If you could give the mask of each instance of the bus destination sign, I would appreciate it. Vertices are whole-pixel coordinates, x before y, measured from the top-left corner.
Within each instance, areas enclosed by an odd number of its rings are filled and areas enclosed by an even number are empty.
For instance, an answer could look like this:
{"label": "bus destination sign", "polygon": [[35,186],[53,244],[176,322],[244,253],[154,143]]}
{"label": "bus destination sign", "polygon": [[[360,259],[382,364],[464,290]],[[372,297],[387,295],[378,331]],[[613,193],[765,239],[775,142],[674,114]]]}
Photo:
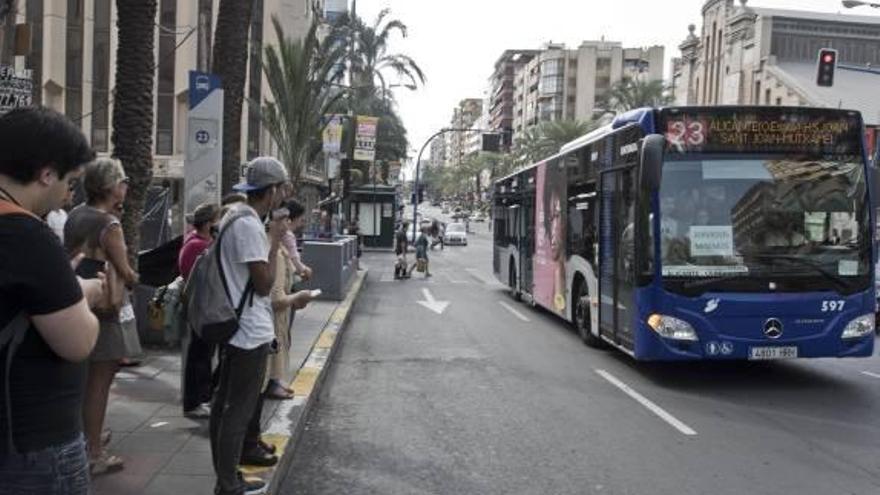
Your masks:
{"label": "bus destination sign", "polygon": [[795,108],[715,108],[669,109],[662,112],[660,129],[664,130],[670,153],[786,153],[828,155],[855,155],[861,153],[861,120],[858,113],[838,110]]}

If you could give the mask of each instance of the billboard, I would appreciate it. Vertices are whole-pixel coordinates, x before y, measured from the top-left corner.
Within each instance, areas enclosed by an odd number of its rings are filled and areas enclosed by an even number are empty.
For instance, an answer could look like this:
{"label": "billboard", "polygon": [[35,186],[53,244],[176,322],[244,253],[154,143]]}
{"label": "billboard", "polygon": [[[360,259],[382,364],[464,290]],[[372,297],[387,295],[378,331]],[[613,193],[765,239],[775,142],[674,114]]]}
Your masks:
{"label": "billboard", "polygon": [[31,102],[33,87],[30,69],[18,73],[13,66],[0,64],[0,116],[15,108],[21,107],[30,106]]}
{"label": "billboard", "polygon": [[567,213],[566,208],[567,188],[566,171],[561,160],[555,160],[540,165],[536,171],[535,240],[535,251],[533,260],[534,292],[536,302],[562,316],[566,316],[566,263],[567,259],[566,240]]}

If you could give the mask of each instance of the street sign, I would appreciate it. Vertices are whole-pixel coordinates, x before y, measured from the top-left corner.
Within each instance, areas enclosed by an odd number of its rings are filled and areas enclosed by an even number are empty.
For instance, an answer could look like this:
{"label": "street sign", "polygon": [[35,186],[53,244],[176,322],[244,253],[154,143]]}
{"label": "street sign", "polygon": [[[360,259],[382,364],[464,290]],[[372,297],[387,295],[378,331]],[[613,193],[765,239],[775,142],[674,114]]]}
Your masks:
{"label": "street sign", "polygon": [[355,141],[354,160],[361,161],[369,161],[371,162],[375,160],[375,149],[378,121],[378,117],[361,116],[357,116],[357,129]]}
{"label": "street sign", "polygon": [[216,75],[194,71],[189,72],[189,107],[186,163],[184,169],[184,213],[191,213],[199,205],[206,202],[220,204],[221,187],[223,91],[220,79]]}

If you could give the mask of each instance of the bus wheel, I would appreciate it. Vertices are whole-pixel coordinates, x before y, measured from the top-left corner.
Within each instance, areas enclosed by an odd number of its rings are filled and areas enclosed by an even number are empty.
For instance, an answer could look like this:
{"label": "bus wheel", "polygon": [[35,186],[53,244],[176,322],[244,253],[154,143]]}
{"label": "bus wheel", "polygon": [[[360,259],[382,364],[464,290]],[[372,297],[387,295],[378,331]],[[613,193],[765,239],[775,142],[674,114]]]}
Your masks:
{"label": "bus wheel", "polygon": [[604,342],[591,332],[591,312],[590,299],[587,284],[581,279],[579,279],[573,292],[576,296],[576,301],[573,322],[582,340],[587,346],[595,348],[604,348]]}
{"label": "bus wheel", "polygon": [[517,275],[515,265],[512,259],[509,268],[509,286],[510,292],[512,296],[516,301],[520,300],[521,295],[517,288]]}

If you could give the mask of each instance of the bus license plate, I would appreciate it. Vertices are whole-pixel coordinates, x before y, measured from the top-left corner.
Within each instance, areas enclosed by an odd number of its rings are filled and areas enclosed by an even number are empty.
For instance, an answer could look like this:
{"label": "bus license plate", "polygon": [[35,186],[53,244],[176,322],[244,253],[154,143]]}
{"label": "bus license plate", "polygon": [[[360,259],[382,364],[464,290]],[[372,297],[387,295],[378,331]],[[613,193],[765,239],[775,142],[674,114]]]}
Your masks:
{"label": "bus license plate", "polygon": [[798,349],[794,346],[789,346],[785,347],[751,347],[749,351],[749,360],[762,360],[785,359],[796,358],[798,355]]}

